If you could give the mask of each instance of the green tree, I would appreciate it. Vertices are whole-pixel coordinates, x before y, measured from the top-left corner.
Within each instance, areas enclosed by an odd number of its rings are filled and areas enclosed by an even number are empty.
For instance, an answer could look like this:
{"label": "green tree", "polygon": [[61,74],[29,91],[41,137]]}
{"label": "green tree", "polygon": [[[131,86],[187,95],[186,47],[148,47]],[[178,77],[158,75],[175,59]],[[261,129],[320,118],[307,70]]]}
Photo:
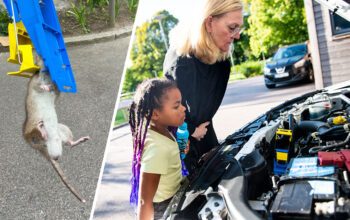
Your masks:
{"label": "green tree", "polygon": [[0,5],[0,36],[7,36],[8,34],[8,25],[11,21],[11,20],[7,12],[7,11],[4,6]]}
{"label": "green tree", "polygon": [[249,41],[250,43],[250,38],[247,32],[247,31],[249,28],[248,17],[250,16],[244,16],[244,23],[243,27],[244,29],[240,35],[240,39],[236,41],[234,41],[234,49],[232,53],[235,66],[237,64],[239,64],[248,60],[253,59],[250,48]]}
{"label": "green tree", "polygon": [[245,0],[250,6],[250,16],[248,20],[250,27],[248,31],[250,38],[250,46],[254,56],[259,57],[263,52],[266,56],[270,56],[279,47],[285,45],[302,42],[308,39],[308,36],[304,4],[302,0],[293,1],[283,0],[268,0],[264,1],[258,0]]}
{"label": "green tree", "polygon": [[[155,14],[154,18],[150,21],[145,22],[140,26],[136,28],[135,37],[132,48],[130,54],[132,65],[126,70],[126,74],[123,86],[123,93],[135,91],[137,85],[145,79],[154,77],[158,77],[162,75],[163,62],[165,56],[166,50],[160,27],[159,21],[161,22],[163,27],[166,40],[168,45],[168,36],[169,32],[179,21],[167,11],[163,10]],[[160,16],[163,19],[158,20]]]}

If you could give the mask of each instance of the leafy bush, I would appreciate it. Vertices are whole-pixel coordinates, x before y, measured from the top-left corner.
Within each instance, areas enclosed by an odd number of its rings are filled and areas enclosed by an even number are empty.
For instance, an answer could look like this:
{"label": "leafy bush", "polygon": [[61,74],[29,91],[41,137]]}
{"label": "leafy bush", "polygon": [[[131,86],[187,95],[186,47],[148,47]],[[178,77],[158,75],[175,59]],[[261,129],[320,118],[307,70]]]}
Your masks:
{"label": "leafy bush", "polygon": [[80,1],[77,5],[73,3],[71,5],[72,8],[70,10],[69,9],[67,13],[73,16],[76,20],[82,29],[84,33],[88,33],[91,31],[88,29],[87,22],[87,6]]}
{"label": "leafy bush", "polygon": [[118,17],[121,6],[120,4],[120,0],[115,0],[115,16]]}
{"label": "leafy bush", "polygon": [[130,12],[132,17],[134,18],[136,14],[138,5],[138,0],[126,0],[126,1],[129,11]]}
{"label": "leafy bush", "polygon": [[7,36],[8,34],[8,25],[11,21],[10,17],[8,15],[7,10],[3,7],[5,6],[0,5],[0,36]]}
{"label": "leafy bush", "polygon": [[129,113],[127,108],[122,108],[124,109],[118,109],[117,112],[116,117],[114,122],[114,126],[122,125],[123,124],[128,122]]}
{"label": "leafy bush", "polygon": [[261,61],[249,61],[242,63],[233,67],[234,68],[233,71],[236,72],[237,72],[243,75],[247,78],[254,76],[262,75],[263,73],[263,62]]}
{"label": "leafy bush", "polygon": [[95,7],[100,7],[108,4],[109,2],[109,0],[86,0],[86,3],[89,8],[93,9]]}

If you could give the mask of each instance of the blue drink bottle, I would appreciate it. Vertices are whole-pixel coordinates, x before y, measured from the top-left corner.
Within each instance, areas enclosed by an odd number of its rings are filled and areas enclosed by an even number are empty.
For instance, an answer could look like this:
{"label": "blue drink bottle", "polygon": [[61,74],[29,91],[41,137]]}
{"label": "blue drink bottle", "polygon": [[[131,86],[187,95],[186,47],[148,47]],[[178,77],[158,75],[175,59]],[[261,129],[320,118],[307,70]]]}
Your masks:
{"label": "blue drink bottle", "polygon": [[184,152],[188,142],[189,134],[188,130],[187,129],[187,123],[185,122],[179,127],[178,128],[176,133],[176,137],[180,152],[180,157],[182,165],[182,174],[183,176],[187,176],[188,174],[188,172],[186,168],[183,160],[186,156],[185,152]]}

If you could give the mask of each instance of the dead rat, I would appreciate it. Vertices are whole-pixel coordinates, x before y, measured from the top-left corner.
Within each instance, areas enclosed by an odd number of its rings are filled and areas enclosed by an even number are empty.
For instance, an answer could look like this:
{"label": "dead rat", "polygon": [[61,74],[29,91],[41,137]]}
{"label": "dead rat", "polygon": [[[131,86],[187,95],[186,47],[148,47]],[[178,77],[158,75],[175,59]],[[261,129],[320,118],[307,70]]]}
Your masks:
{"label": "dead rat", "polygon": [[71,130],[66,125],[58,123],[58,120],[55,105],[56,100],[59,95],[59,92],[57,88],[51,80],[48,72],[42,71],[33,75],[29,82],[27,91],[26,102],[26,119],[23,128],[24,139],[34,148],[40,151],[51,163],[63,182],[67,187],[80,201],[85,202],[85,201],[73,187],[68,183],[64,174],[57,161],[62,154],[62,145],[75,146],[90,139],[88,136],[79,139],[73,142],[73,136]]}

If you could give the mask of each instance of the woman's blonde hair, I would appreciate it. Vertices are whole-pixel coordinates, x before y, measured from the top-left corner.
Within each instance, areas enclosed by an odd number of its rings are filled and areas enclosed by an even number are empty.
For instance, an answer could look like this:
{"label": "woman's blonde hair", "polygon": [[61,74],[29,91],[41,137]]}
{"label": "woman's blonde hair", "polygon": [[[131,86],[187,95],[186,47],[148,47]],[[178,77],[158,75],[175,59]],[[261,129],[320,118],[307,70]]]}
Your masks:
{"label": "woman's blonde hair", "polygon": [[198,13],[192,16],[192,22],[188,21],[182,21],[171,31],[170,36],[170,47],[174,49],[179,56],[187,56],[194,55],[203,62],[208,64],[212,64],[218,61],[223,60],[229,57],[230,50],[227,52],[221,52],[219,48],[215,44],[212,38],[206,29],[205,24],[206,19],[210,16],[219,16],[231,11],[242,10],[243,6],[240,0],[199,0],[203,4],[196,8],[198,9]]}

